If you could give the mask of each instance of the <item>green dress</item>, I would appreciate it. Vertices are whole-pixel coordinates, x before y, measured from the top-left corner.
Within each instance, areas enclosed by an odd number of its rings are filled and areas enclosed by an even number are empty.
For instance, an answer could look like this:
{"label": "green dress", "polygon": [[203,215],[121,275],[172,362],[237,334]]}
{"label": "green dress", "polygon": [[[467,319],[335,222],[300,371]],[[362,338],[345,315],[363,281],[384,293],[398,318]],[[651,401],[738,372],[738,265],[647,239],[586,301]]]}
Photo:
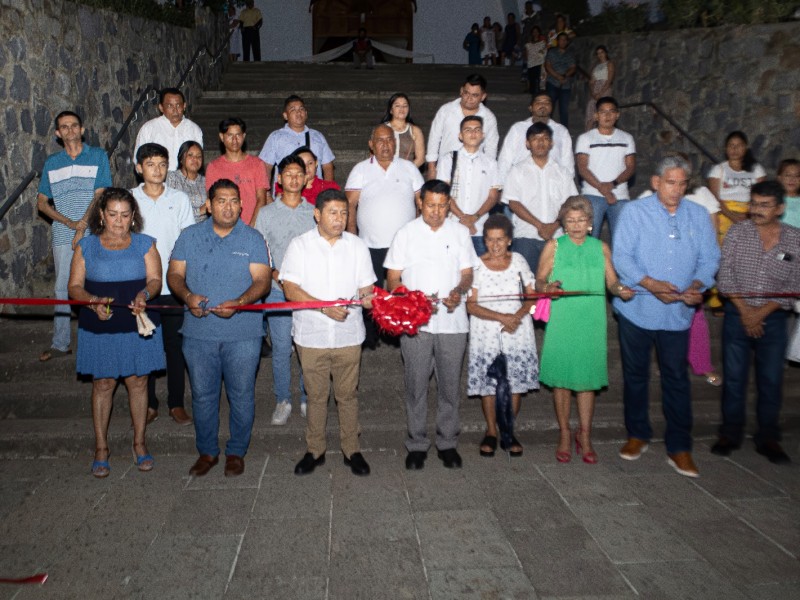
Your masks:
{"label": "green dress", "polygon": [[582,245],[577,245],[565,234],[558,239],[550,281],[561,281],[563,291],[587,291],[595,294],[562,297],[552,302],[549,322],[547,323],[541,355],[540,381],[548,386],[580,391],[588,391],[600,389],[608,384],[607,362],[607,326],[605,284],[605,261],[600,240],[587,236]]}

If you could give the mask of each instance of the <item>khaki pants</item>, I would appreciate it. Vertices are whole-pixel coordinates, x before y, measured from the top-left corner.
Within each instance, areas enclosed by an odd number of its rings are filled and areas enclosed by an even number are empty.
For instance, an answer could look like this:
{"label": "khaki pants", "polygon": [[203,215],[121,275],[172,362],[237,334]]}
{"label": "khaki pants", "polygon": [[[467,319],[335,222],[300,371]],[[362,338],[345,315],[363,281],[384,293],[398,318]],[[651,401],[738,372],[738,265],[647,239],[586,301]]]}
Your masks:
{"label": "khaki pants", "polygon": [[361,351],[360,345],[341,348],[323,349],[297,346],[308,397],[307,406],[307,427],[306,431],[307,449],[316,459],[326,451],[327,406],[332,379],[333,389],[338,408],[341,449],[345,457],[349,457],[354,453],[359,451],[359,433],[357,387],[359,378]]}

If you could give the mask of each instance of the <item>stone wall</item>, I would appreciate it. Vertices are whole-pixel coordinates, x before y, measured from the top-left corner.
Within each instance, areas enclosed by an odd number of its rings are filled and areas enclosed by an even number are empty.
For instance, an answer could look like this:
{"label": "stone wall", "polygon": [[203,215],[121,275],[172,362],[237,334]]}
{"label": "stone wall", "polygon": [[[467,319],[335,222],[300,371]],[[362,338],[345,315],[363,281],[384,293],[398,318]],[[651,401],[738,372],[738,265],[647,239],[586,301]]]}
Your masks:
{"label": "stone wall", "polygon": [[[92,8],[64,0],[0,0],[0,165],[0,201],[4,201],[31,169],[40,170],[47,155],[61,149],[55,142],[53,119],[61,110],[74,110],[83,116],[86,143],[107,148],[132,110],[134,102],[149,83],[157,87],[175,86],[198,47],[206,45],[216,52],[228,31],[224,20],[205,9],[198,11],[194,30]],[[36,211],[37,178],[0,223],[0,296],[52,294],[52,261],[50,250],[50,226]],[[114,184],[130,188],[134,182],[131,152],[140,123],[159,114],[154,103],[148,103],[122,139],[111,161]],[[208,55],[201,57],[183,88],[188,100],[188,113],[203,87],[216,87],[221,76],[224,59],[212,67]]]}
{"label": "stone wall", "polygon": [[[589,72],[595,46],[605,44],[618,69],[614,94],[622,104],[649,101],[656,103],[715,156],[724,161],[724,139],[728,132],[739,129],[748,135],[754,155],[772,177],[781,158],[800,156],[800,22],[770,25],[738,26],[598,37],[587,39],[576,38],[573,45],[580,66]],[[638,148],[637,190],[647,185],[655,163],[668,151],[680,150],[689,154],[696,169],[704,174],[712,163],[662,118],[647,107],[624,109],[618,126],[634,135]],[[582,82],[577,85],[577,104],[573,104],[571,116],[573,135],[581,130],[587,98],[587,86]]]}

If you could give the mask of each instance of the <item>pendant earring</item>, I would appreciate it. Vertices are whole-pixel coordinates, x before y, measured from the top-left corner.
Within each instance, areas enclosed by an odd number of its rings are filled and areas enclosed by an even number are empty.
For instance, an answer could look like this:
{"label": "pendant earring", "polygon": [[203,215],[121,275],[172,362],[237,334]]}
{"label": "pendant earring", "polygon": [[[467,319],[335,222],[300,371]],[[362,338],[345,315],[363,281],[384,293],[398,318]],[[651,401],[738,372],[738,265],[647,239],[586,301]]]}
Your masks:
{"label": "pendant earring", "polygon": [[588,227],[588,232],[592,232],[593,227],[591,226]]}

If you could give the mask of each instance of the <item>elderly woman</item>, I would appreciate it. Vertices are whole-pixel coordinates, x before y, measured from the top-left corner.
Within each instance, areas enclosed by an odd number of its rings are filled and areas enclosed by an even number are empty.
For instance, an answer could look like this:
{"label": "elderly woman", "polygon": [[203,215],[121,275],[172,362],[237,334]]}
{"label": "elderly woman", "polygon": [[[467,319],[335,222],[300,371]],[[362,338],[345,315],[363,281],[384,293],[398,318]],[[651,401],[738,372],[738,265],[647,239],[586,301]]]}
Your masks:
{"label": "elderly woman", "polygon": [[[128,191],[120,188],[107,188],[100,197],[93,212],[89,217],[89,227],[93,234],[80,241],[73,257],[68,288],[70,299],[95,303],[82,307],[79,317],[77,372],[92,376],[92,411],[96,445],[91,471],[95,477],[102,478],[110,475],[108,429],[114,392],[118,379],[122,378],[127,388],[134,435],[132,451],[134,462],[140,471],[151,471],[155,461],[146,448],[145,437],[148,373],[166,368],[160,328],[148,337],[140,336],[137,327],[137,315],[143,312],[149,299],[159,295],[161,288],[161,261],[153,238],[139,233],[143,225],[136,201]],[[128,305],[129,309],[110,309],[111,303]]]}
{"label": "elderly woman", "polygon": [[390,126],[394,132],[396,144],[395,156],[413,162],[417,167],[421,167],[425,161],[425,138],[421,128],[415,125],[410,113],[410,101],[407,95],[403,93],[395,93],[388,99],[386,112],[380,122]]}
{"label": "elderly woman", "polygon": [[183,143],[180,147],[178,153],[178,170],[169,172],[165,182],[166,186],[182,191],[187,194],[192,205],[195,223],[199,223],[208,218],[206,207],[207,196],[205,186],[205,178],[203,174],[204,157],[202,148],[199,143],[191,140]]}
{"label": "elderly woman", "polygon": [[625,300],[632,298],[634,292],[620,283],[612,265],[610,251],[607,244],[589,235],[592,227],[593,210],[590,201],[581,196],[572,196],[560,208],[559,219],[566,234],[556,239],[548,241],[543,250],[538,267],[535,285],[537,292],[578,291],[587,293],[558,298],[553,301],[543,343],[540,381],[553,388],[555,412],[560,430],[560,440],[556,453],[558,462],[569,462],[571,458],[570,410],[572,391],[576,393],[580,429],[575,434],[576,453],[582,456],[584,463],[595,464],[598,458],[591,444],[591,427],[594,409],[595,391],[608,385],[607,360],[607,323],[605,289]]}
{"label": "elderly woman", "polygon": [[[512,408],[515,416],[519,411],[522,393],[539,388],[538,377],[538,360],[533,332],[532,320],[529,315],[532,302],[517,297],[493,298],[497,296],[516,296],[522,291],[532,294],[534,277],[526,261],[520,254],[509,251],[513,238],[512,224],[506,216],[491,215],[484,225],[483,234],[487,252],[481,258],[482,264],[475,270],[472,290],[466,304],[470,319],[468,374],[468,395],[480,395],[487,428],[479,449],[481,456],[493,457],[497,446],[497,430],[495,408],[496,380],[487,376],[487,370],[499,353],[503,352],[507,358],[509,383],[512,395]],[[523,448],[513,436],[510,446],[501,448],[514,457],[522,455]]]}

